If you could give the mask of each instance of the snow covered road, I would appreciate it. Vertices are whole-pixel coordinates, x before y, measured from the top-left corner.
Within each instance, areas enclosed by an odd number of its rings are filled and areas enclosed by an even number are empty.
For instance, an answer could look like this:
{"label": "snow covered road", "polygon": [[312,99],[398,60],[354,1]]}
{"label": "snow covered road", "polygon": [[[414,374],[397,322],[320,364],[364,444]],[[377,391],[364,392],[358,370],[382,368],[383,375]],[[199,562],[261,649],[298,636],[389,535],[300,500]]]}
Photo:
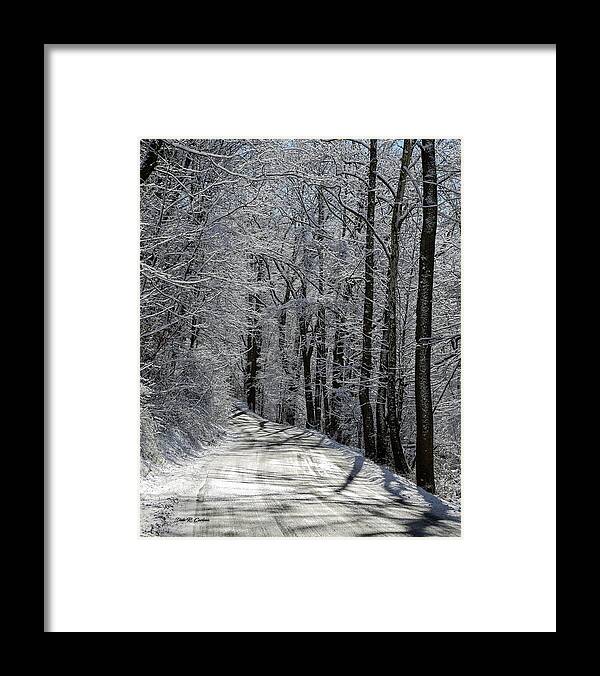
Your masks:
{"label": "snow covered road", "polygon": [[243,411],[237,411],[231,418],[229,434],[219,446],[185,463],[160,469],[142,481],[141,496],[142,535],[178,536],[460,536],[460,513],[452,505],[416,488],[414,484],[364,459],[362,455],[336,444],[320,433],[270,422]]}

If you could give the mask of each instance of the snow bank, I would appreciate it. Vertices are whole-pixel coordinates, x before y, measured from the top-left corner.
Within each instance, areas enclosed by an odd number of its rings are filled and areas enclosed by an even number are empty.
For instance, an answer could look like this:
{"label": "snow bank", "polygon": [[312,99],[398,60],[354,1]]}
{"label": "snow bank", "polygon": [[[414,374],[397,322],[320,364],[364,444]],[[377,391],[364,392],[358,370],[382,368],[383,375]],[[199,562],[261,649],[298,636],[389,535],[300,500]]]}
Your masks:
{"label": "snow bank", "polygon": [[182,496],[195,495],[204,482],[204,465],[201,461],[210,453],[216,452],[222,443],[225,443],[228,437],[227,431],[222,427],[215,426],[215,431],[219,431],[219,444],[203,443],[193,439],[190,435],[179,429],[174,429],[158,435],[157,443],[161,460],[148,466],[140,479],[140,501],[141,505],[140,524],[140,532],[142,536],[160,536],[164,525],[168,523],[178,502]]}

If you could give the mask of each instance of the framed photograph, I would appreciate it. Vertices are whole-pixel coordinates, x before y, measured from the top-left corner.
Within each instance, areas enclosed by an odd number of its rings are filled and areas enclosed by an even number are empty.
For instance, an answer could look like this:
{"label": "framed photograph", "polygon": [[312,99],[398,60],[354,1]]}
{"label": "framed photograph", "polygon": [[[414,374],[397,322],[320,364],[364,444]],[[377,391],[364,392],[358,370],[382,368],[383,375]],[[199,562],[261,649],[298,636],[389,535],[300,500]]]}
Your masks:
{"label": "framed photograph", "polygon": [[[555,631],[555,45],[46,45],[46,219],[49,301],[46,478],[46,631],[334,631]],[[542,502],[546,518],[530,526]],[[535,355],[522,336],[536,336]]]}

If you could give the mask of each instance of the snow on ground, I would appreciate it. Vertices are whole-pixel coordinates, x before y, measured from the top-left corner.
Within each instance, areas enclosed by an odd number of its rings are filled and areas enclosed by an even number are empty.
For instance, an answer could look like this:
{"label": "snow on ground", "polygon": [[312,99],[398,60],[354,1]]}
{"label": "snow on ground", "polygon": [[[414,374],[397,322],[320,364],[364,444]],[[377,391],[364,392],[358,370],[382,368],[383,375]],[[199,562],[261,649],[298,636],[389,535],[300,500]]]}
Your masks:
{"label": "snow on ground", "polygon": [[[410,496],[415,505],[426,507],[438,516],[449,516],[460,518],[461,507],[459,503],[438,497],[420,488],[408,478],[397,475],[387,468],[365,458],[363,453],[360,449],[340,444],[319,431],[301,428],[303,434],[312,436],[319,441],[320,445],[335,449],[351,460],[355,472],[360,471],[362,479],[375,485],[385,487],[387,491],[397,496]],[[237,401],[236,408],[259,421],[265,420],[258,415],[251,412],[245,404]],[[300,428],[290,428],[299,432]]]}
{"label": "snow on ground", "polygon": [[220,442],[211,447],[197,445],[188,437],[176,431],[160,439],[161,453],[165,461],[151,470],[141,481],[141,534],[147,536],[176,535],[278,535],[327,534],[460,535],[460,505],[439,498],[419,488],[412,482],[365,458],[359,450],[339,444],[319,432],[269,422],[240,406]]}
{"label": "snow on ground", "polygon": [[[323,446],[335,449],[352,461],[353,471],[350,475],[351,479],[353,472],[360,472],[362,480],[384,488],[392,494],[399,497],[400,495],[405,499],[409,498],[411,503],[417,506],[425,508],[437,516],[447,518],[447,517],[460,518],[461,507],[459,503],[440,498],[420,488],[408,478],[397,475],[387,468],[365,458],[363,453],[360,449],[341,444],[318,431],[301,428],[302,434],[313,436]],[[237,408],[250,416],[262,421],[261,417],[249,411],[245,405],[237,403]],[[298,431],[300,428],[291,428]]]}
{"label": "snow on ground", "polygon": [[365,458],[363,454],[359,449],[342,445],[319,432],[311,431],[312,434],[318,437],[324,446],[336,449],[346,456],[352,459],[354,465],[360,465],[361,476],[364,481],[368,481],[378,486],[383,486],[389,492],[397,496],[410,497],[412,503],[428,509],[437,516],[452,517],[460,518],[460,505],[454,502],[440,498],[420,488],[410,479],[397,475],[387,468]]}
{"label": "snow on ground", "polygon": [[175,507],[182,496],[195,495],[203,481],[204,465],[203,461],[209,453],[217,452],[220,445],[226,442],[228,435],[226,430],[222,430],[223,435],[220,441],[210,446],[196,442],[187,434],[176,428],[160,435],[158,441],[161,461],[150,466],[144,465],[144,474],[140,481],[141,510],[140,519],[140,535],[153,536],[160,536],[166,525],[172,520]]}

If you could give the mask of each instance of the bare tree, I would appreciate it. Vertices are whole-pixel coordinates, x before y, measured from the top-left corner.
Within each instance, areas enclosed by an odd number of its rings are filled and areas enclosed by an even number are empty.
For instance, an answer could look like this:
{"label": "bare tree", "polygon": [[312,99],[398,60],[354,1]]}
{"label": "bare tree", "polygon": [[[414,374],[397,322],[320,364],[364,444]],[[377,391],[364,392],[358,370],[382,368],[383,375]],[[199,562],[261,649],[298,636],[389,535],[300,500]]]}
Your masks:
{"label": "bare tree", "polygon": [[[256,411],[257,395],[257,380],[259,365],[259,361],[261,350],[262,334],[259,319],[260,297],[258,291],[249,294],[250,312],[248,332],[246,342],[246,355],[247,359],[246,372],[246,393],[247,403],[250,410]],[[251,268],[256,268],[256,285],[258,286],[262,280],[263,268],[261,259],[258,259],[251,264]]]}
{"label": "bare tree", "polygon": [[400,438],[400,430],[397,406],[397,389],[396,385],[398,376],[397,365],[397,329],[398,325],[397,298],[397,287],[399,252],[399,230],[403,220],[407,216],[403,211],[403,207],[408,175],[408,170],[413,150],[413,141],[409,139],[404,139],[400,174],[392,213],[390,239],[390,257],[388,277],[387,296],[388,325],[387,338],[388,347],[387,352],[387,400],[389,437],[396,471],[406,475],[409,470]]}
{"label": "bare tree", "polygon": [[373,458],[376,456],[376,439],[372,408],[370,401],[370,388],[372,373],[372,343],[374,288],[374,238],[377,170],[377,139],[371,139],[369,146],[369,162],[367,208],[367,225],[365,239],[365,265],[364,272],[365,278],[363,316],[363,340],[359,392],[359,397],[362,419],[365,456]]}
{"label": "bare tree", "polygon": [[435,491],[433,448],[434,430],[431,384],[432,305],[436,231],[437,227],[437,178],[434,139],[422,139],[421,150],[423,181],[423,219],[420,248],[419,273],[416,319],[415,386],[415,402],[417,427],[416,450],[416,473],[417,485],[432,493]]}

